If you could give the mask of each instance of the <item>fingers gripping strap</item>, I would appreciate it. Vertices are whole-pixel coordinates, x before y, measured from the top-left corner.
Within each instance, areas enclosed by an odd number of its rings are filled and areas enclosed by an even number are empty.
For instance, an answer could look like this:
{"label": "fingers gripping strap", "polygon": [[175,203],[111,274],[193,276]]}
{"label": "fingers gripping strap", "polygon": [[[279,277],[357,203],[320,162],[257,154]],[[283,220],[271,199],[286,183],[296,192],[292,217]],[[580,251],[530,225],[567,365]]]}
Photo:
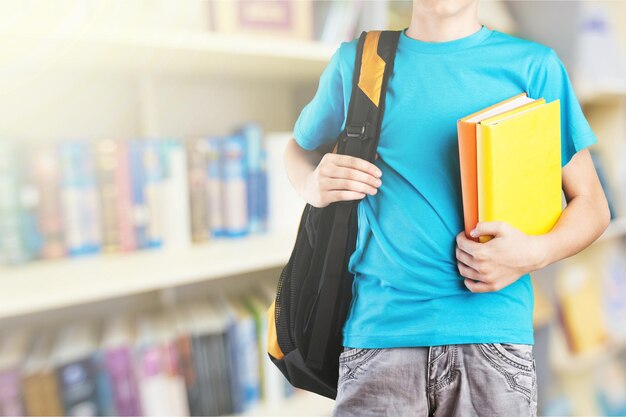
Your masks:
{"label": "fingers gripping strap", "polygon": [[359,77],[358,86],[377,108],[379,105],[385,68],[385,62],[378,54],[378,45],[381,33],[380,31],[372,31],[367,33],[364,43],[361,61],[361,71]]}

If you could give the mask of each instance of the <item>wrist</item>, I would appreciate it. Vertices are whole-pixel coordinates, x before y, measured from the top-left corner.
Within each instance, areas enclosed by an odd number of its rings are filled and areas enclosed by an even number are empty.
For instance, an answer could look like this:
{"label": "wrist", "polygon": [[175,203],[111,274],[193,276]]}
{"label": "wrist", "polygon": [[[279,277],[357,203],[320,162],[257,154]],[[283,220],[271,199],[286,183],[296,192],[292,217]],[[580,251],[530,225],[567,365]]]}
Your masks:
{"label": "wrist", "polygon": [[545,267],[551,263],[550,258],[549,244],[548,243],[547,234],[543,234],[541,235],[531,235],[531,246],[534,250],[533,249],[534,254],[533,258],[532,265],[533,270],[537,270],[541,269]]}

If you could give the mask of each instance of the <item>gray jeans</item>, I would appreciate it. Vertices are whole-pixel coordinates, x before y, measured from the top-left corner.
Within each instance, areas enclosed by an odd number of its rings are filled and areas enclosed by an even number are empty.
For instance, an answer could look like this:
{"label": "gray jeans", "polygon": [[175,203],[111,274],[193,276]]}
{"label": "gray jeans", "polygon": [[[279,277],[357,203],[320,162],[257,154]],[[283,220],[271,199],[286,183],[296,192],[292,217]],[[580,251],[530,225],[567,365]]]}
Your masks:
{"label": "gray jeans", "polygon": [[537,390],[535,366],[532,345],[490,343],[486,344],[467,344],[402,348],[353,348],[345,347],[339,358],[340,365],[337,397],[333,411],[333,417],[380,417],[462,417],[479,416],[518,417],[537,416]]}

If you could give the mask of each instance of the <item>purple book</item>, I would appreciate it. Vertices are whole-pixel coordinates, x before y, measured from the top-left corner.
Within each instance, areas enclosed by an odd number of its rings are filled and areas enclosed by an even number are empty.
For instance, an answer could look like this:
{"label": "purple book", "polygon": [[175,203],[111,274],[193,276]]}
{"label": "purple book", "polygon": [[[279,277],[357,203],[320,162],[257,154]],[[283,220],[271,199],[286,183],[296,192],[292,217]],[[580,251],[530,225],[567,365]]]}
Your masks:
{"label": "purple book", "polygon": [[17,369],[9,370],[0,373],[0,415],[7,416],[15,416],[26,415],[23,406],[20,388],[21,376]]}
{"label": "purple book", "polygon": [[127,347],[116,348],[108,349],[105,354],[106,367],[111,379],[114,401],[119,416],[138,416],[142,415],[140,400],[137,383],[133,369],[132,355],[131,350]]}

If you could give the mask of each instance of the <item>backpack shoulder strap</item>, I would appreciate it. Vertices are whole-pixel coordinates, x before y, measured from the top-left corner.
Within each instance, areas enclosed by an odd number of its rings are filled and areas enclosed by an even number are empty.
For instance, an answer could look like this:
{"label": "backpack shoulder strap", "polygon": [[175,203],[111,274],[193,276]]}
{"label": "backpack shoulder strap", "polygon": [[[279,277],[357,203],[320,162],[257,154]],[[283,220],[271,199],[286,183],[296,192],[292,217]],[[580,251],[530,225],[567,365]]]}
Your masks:
{"label": "backpack shoulder strap", "polygon": [[392,72],[400,31],[363,31],[359,38],[355,62],[352,90],[348,112],[344,130],[340,136],[336,152],[361,158],[373,162],[376,153],[384,110],[387,86],[388,80]]}

